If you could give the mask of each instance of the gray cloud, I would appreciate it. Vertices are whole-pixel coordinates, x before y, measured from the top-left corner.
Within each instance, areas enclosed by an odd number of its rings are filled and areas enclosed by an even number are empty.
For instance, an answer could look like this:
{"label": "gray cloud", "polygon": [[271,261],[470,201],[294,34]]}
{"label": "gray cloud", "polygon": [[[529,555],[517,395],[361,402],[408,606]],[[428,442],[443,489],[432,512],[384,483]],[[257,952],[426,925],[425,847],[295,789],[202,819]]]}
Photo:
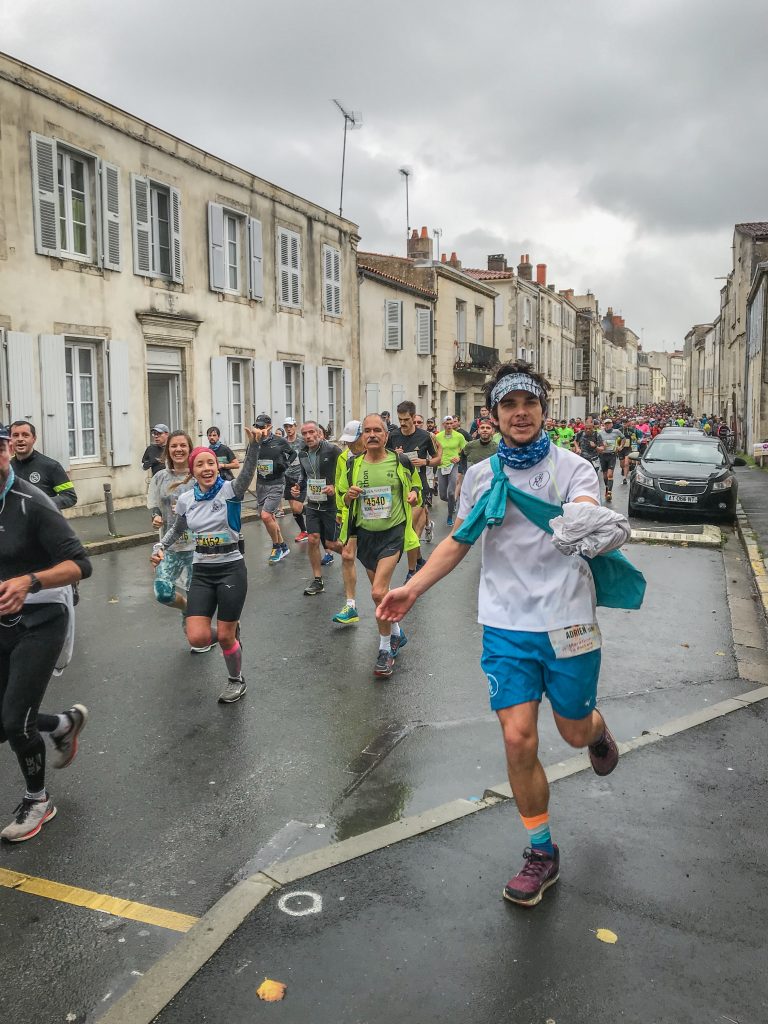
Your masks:
{"label": "gray cloud", "polygon": [[587,286],[645,330],[648,345],[679,342],[691,323],[710,318],[718,307],[718,288],[712,277],[726,270],[733,222],[766,218],[764,178],[768,146],[761,115],[768,6],[761,0],[744,0],[730,7],[711,0],[552,0],[546,4],[489,0],[475,8],[450,0],[439,7],[403,0],[373,6],[345,0],[210,4],[191,0],[182,8],[142,0],[106,6],[91,0],[30,0],[0,14],[0,33],[7,51],[328,208],[337,210],[342,123],[331,97],[363,111],[365,127],[349,136],[344,213],[360,224],[364,249],[402,253],[405,233],[404,191],[397,167],[412,165],[411,223],[443,228],[443,249],[457,249],[465,265],[483,265],[488,252],[504,251],[514,265],[522,251],[547,264],[558,287]]}

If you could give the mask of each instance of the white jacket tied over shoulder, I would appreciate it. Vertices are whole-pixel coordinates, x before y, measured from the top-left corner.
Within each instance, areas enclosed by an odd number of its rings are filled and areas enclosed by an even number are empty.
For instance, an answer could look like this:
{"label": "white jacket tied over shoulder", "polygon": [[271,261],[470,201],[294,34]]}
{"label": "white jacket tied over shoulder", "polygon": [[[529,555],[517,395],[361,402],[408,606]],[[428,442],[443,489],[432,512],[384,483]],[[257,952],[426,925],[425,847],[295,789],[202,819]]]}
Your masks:
{"label": "white jacket tied over shoulder", "polygon": [[555,547],[565,555],[581,555],[591,558],[619,548],[630,539],[631,529],[628,519],[622,514],[611,509],[582,502],[566,502],[563,507],[563,514],[551,520],[550,524],[554,532],[551,540]]}

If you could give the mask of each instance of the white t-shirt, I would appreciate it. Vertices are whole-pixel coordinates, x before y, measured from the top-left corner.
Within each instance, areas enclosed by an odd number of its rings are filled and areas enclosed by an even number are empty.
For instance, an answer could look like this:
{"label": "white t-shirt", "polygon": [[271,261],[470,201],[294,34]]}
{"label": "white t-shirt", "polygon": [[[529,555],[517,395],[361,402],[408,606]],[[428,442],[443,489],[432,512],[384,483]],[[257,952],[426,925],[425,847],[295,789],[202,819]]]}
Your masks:
{"label": "white t-shirt", "polygon": [[[478,621],[482,624],[508,630],[542,632],[596,621],[594,584],[590,568],[580,556],[564,556],[553,545],[550,536],[525,517],[508,499],[504,524],[485,529],[481,537],[482,563],[478,600]],[[533,467],[521,470],[503,469],[512,484],[552,504],[561,505],[578,497],[589,497],[600,502],[598,478],[591,463],[572,452],[552,445],[548,457]],[[468,468],[461,491],[458,518],[466,519],[477,500],[489,489],[493,475],[490,459]]]}
{"label": "white t-shirt", "polygon": [[[194,563],[209,564],[219,564],[237,561],[243,557],[238,549],[221,554],[217,549],[221,547],[239,543],[239,532],[230,525],[228,520],[227,501],[233,498],[233,483],[227,480],[213,499],[206,501],[197,501],[192,490],[187,491],[180,495],[176,503],[176,515],[186,517],[186,524],[194,536],[195,545]],[[199,548],[206,548],[204,554]]]}

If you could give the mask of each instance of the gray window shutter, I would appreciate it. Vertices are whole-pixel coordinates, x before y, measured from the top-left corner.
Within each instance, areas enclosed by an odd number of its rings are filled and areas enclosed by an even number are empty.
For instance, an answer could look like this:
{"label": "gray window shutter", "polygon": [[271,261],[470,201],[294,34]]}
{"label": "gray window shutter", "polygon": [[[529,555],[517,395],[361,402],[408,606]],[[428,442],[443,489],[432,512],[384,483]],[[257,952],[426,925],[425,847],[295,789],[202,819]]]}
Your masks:
{"label": "gray window shutter", "polygon": [[322,249],[323,279],[323,305],[324,311],[328,314],[333,315],[334,309],[333,282],[333,250],[330,246],[323,244]]}
{"label": "gray window shutter", "polygon": [[494,300],[494,322],[495,326],[504,326],[504,296],[501,294],[497,294]]}
{"label": "gray window shutter", "polygon": [[303,369],[304,393],[304,414],[303,418],[307,420],[311,419],[319,421],[319,406],[317,382],[318,384],[318,368],[310,364],[305,364]]}
{"label": "gray window shutter", "polygon": [[289,234],[284,229],[280,229],[278,233],[278,255],[279,277],[279,299],[280,303],[286,305],[290,304],[291,288],[290,253],[290,245]]}
{"label": "gray window shutter", "polygon": [[333,249],[333,263],[334,305],[333,312],[335,316],[340,316],[342,311],[341,294],[341,278],[340,251],[337,249]]}
{"label": "gray window shutter", "polygon": [[405,400],[406,389],[404,385],[396,384],[392,384],[392,395],[391,414],[393,418],[396,418],[396,410],[398,404]]}
{"label": "gray window shutter", "polygon": [[37,253],[52,256],[59,256],[59,221],[57,209],[57,163],[56,144],[53,139],[31,133],[31,162],[33,185],[34,224],[35,234],[35,247]]}
{"label": "gray window shutter", "polygon": [[170,188],[171,230],[171,277],[174,283],[183,283],[182,233],[181,198],[179,190],[175,188]]}
{"label": "gray window shutter", "polygon": [[211,290],[219,292],[224,290],[226,281],[226,275],[224,245],[224,209],[222,205],[208,202],[209,257],[209,277]]}
{"label": "gray window shutter", "polygon": [[263,242],[261,221],[254,218],[248,218],[247,224],[248,228],[249,262],[249,295],[250,299],[262,300],[264,296],[263,269]]}
{"label": "gray window shutter", "polygon": [[36,338],[32,335],[20,332],[7,331],[7,344],[8,394],[10,404],[9,413],[9,420],[25,419],[37,426],[41,425],[41,406],[38,379],[38,347]]}
{"label": "gray window shutter", "polygon": [[430,355],[432,350],[431,325],[431,310],[427,308],[416,307],[416,349],[417,355]]}
{"label": "gray window shutter", "polygon": [[42,432],[41,448],[45,454],[61,463],[67,469],[69,464],[69,449],[65,358],[65,339],[63,335],[44,335],[40,335],[39,342],[42,401],[42,421],[40,425]]}
{"label": "gray window shutter", "polygon": [[115,271],[122,271],[122,254],[120,214],[120,168],[101,160],[100,165],[101,193],[102,260],[104,268]]}
{"label": "gray window shutter", "polygon": [[[285,416],[285,365],[283,361],[270,361],[271,395],[271,409],[269,413],[275,426],[282,426],[282,422]],[[300,403],[300,396],[296,394],[294,404],[296,408]]]}
{"label": "gray window shutter", "polygon": [[343,372],[343,395],[344,423],[348,422],[352,417],[352,375],[351,370],[345,368]]}
{"label": "gray window shutter", "polygon": [[145,177],[132,174],[131,179],[132,209],[133,217],[133,239],[134,273],[143,276],[152,276],[151,247],[151,230],[150,189],[149,180]]}
{"label": "gray window shutter", "polygon": [[123,340],[110,339],[107,346],[109,397],[110,414],[109,419],[111,438],[112,463],[113,467],[131,465],[132,446],[130,410],[131,406],[129,343]]}
{"label": "gray window shutter", "polygon": [[223,436],[226,436],[230,444],[235,443],[239,444],[241,439],[235,439],[231,437],[231,431],[229,401],[228,357],[211,357],[211,424],[217,426]]}
{"label": "gray window shutter", "polygon": [[300,307],[302,303],[301,286],[301,257],[300,236],[296,233],[291,233],[290,240],[291,287],[291,303],[295,306]]}
{"label": "gray window shutter", "polygon": [[268,361],[253,359],[252,364],[253,421],[261,413],[269,413],[270,405],[270,369]]}
{"label": "gray window shutter", "polygon": [[379,383],[366,383],[365,387],[366,409],[366,415],[380,412],[379,403]]}
{"label": "gray window shutter", "polygon": [[328,422],[329,408],[329,371],[327,366],[319,366],[316,373],[317,381],[317,402],[316,417],[320,423],[324,425]]}
{"label": "gray window shutter", "polygon": [[402,347],[402,302],[399,300],[385,300],[385,323],[384,346],[386,350],[400,350]]}

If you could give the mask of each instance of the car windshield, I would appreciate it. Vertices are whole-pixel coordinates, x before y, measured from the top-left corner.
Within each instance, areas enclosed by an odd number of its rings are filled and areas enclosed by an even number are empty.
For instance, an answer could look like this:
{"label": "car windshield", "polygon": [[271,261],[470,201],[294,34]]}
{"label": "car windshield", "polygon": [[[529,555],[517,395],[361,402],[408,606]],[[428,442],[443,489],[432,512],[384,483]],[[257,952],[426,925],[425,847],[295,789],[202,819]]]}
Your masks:
{"label": "car windshield", "polygon": [[651,445],[645,458],[646,461],[655,462],[659,461],[683,463],[710,464],[716,466],[722,466],[726,464],[726,459],[722,449],[717,443],[679,440],[663,440],[659,438]]}

